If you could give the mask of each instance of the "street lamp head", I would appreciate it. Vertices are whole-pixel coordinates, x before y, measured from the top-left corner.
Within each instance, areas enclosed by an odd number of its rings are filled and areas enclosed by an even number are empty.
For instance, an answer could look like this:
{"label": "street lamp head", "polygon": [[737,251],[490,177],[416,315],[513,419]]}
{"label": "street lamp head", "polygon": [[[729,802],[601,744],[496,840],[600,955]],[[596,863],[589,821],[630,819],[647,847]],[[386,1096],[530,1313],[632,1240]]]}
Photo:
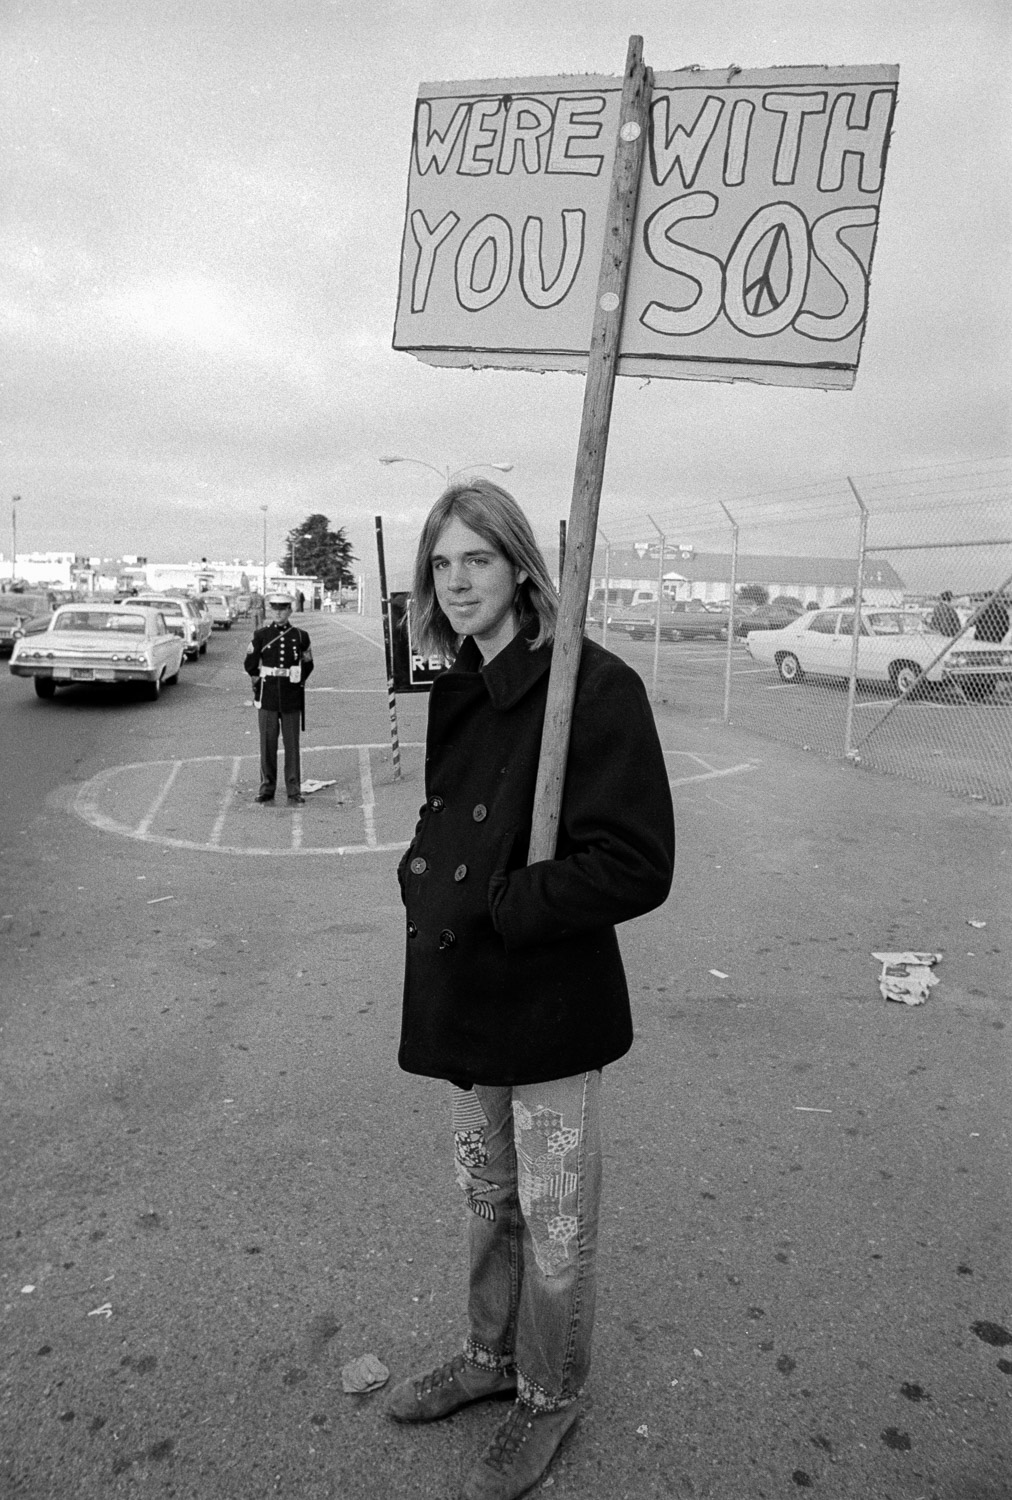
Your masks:
{"label": "street lamp head", "polygon": [[399,456],[381,456],[378,460],[381,464],[388,465],[400,462],[409,461]]}

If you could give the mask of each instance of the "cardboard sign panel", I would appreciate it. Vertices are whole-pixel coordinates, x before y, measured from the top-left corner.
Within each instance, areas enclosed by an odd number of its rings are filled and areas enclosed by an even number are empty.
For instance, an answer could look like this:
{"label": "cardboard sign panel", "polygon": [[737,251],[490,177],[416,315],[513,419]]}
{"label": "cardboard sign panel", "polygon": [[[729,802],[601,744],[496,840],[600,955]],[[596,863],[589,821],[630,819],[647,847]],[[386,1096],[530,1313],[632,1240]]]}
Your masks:
{"label": "cardboard sign panel", "polygon": [[[897,67],[873,66],[655,74],[618,363],[620,374],[847,388],[853,385],[866,321],[872,258],[898,79]],[[622,84],[621,78],[579,77],[421,85],[416,108],[394,345],[434,365],[586,370]]]}

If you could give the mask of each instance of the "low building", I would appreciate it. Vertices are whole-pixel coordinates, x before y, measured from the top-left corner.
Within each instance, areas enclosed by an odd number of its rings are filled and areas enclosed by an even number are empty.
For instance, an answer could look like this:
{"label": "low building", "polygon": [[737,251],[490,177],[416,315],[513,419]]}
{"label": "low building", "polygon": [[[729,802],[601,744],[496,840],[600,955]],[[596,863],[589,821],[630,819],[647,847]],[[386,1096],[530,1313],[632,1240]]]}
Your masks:
{"label": "low building", "polygon": [[[857,567],[857,559],[771,554],[738,554],[736,574],[737,588],[753,583],[765,589],[769,598],[788,595],[824,608],[853,597]],[[728,604],[731,592],[731,553],[699,552],[687,547],[667,552],[662,587],[667,598]],[[633,549],[611,549],[608,561],[608,576],[606,580],[604,550],[595,550],[591,597],[607,586],[610,598],[621,598],[626,591],[650,590],[656,598],[659,570],[659,557]],[[870,556],[865,562],[862,597],[866,603],[881,607],[899,606],[904,600],[905,583],[889,563]]]}

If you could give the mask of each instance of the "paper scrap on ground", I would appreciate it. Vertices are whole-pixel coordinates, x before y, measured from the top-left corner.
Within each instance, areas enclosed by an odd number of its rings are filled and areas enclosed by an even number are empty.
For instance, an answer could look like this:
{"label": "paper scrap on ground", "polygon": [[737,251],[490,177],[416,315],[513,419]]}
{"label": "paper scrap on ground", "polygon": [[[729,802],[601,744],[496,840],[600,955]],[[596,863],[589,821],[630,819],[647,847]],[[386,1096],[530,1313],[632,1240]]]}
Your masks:
{"label": "paper scrap on ground", "polygon": [[722,979],[727,979],[729,975],[712,967],[708,972],[713,976]]}
{"label": "paper scrap on ground", "polygon": [[915,952],[885,953],[876,952],[872,956],[883,964],[880,979],[880,991],[884,999],[915,1006],[923,1004],[926,1000],[929,989],[939,981],[932,971],[933,966],[941,960],[943,954]]}
{"label": "paper scrap on ground", "polygon": [[303,793],[311,793],[336,784],[336,779],[324,780],[311,779],[305,780],[301,783],[301,789]]}
{"label": "paper scrap on ground", "polygon": [[341,1371],[342,1385],[346,1393],[361,1393],[378,1389],[384,1385],[389,1378],[389,1370],[374,1354],[367,1353],[343,1366]]}

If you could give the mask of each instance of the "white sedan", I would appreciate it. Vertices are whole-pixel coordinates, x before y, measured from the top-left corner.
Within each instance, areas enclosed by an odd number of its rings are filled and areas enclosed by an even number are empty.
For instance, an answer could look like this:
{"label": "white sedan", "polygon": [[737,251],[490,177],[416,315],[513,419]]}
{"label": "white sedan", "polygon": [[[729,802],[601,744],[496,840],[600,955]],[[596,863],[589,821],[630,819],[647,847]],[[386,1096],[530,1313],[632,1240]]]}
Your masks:
{"label": "white sedan", "polygon": [[58,686],[80,683],[101,684],[142,683],[147,699],[158,699],[163,683],[177,682],[183,658],[183,640],[169,630],[161,611],[132,604],[78,604],[61,607],[53,614],[45,631],[18,639],[9,665],[13,676],[34,678],[35,693],[42,699],[52,699]]}
{"label": "white sedan", "polygon": [[[979,698],[993,692],[999,682],[1012,682],[1012,649],[1007,645],[994,645],[967,638],[953,640],[928,630],[919,614],[898,609],[874,609],[862,611],[858,638],[857,679],[888,684],[899,695],[908,695],[923,684],[956,684],[967,697]],[[783,629],[748,634],[747,651],[756,661],[776,667],[783,682],[796,683],[810,677],[850,678],[854,616],[853,609],[832,609],[806,613]]]}

